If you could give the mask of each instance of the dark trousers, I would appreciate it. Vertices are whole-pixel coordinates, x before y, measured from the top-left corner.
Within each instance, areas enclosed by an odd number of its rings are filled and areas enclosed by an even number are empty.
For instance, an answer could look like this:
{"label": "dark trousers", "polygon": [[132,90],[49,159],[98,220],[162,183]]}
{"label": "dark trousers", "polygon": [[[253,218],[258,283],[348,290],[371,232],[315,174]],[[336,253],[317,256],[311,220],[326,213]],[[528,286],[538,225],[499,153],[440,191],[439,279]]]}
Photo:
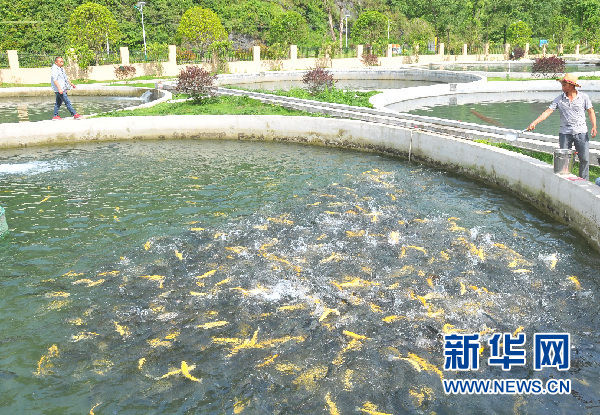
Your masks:
{"label": "dark trousers", "polygon": [[587,131],[586,133],[572,134],[565,134],[559,133],[559,144],[561,149],[571,149],[574,144],[579,160],[579,177],[589,180],[589,137]]}
{"label": "dark trousers", "polygon": [[70,113],[74,116],[76,112],[73,108],[66,91],[63,91],[63,94],[59,94],[58,92],[55,92],[56,98],[54,109],[54,116],[58,116],[59,109],[63,102],[64,102],[66,106]]}

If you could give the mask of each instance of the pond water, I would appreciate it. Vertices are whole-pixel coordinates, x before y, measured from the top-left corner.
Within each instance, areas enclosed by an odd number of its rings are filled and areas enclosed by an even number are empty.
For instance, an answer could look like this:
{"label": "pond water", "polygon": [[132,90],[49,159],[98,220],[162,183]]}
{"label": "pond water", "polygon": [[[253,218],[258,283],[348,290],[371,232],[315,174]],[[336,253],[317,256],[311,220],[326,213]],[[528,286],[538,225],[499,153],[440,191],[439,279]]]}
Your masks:
{"label": "pond water", "polygon": [[[509,68],[511,72],[532,72],[532,63],[510,63],[510,69],[508,63],[476,64],[459,64],[453,63],[451,64],[429,64],[427,68],[434,70],[468,71],[489,72],[509,72]],[[595,64],[571,63],[567,63],[565,66],[565,72],[589,72],[600,71],[600,66]]]}
{"label": "pond water", "polygon": [[[347,90],[370,90],[393,89],[397,89],[438,84],[439,82],[428,81],[424,80],[414,80],[394,79],[390,80],[364,79],[336,79],[336,88]],[[240,83],[233,86],[253,90],[257,89],[274,91],[277,90],[288,90],[293,87],[300,88],[305,88],[305,84],[300,80],[297,81],[289,80],[283,81],[262,82]]]}
{"label": "pond water", "polygon": [[[54,104],[55,100],[53,94],[46,97],[0,97],[0,123],[12,123],[34,121],[51,120],[53,116]],[[74,109],[81,114],[91,114],[105,112],[143,104],[147,101],[139,97],[101,96],[87,96],[75,95],[69,97]],[[59,114],[62,118],[73,118],[64,104],[60,107]]]}
{"label": "pond water", "polygon": [[[513,92],[505,94],[485,93],[480,93],[419,99],[406,101],[389,105],[387,108],[397,111],[418,115],[423,115],[472,123],[496,126],[519,130],[523,130],[544,111],[560,92]],[[536,126],[535,132],[543,134],[558,136],[560,124],[559,112],[555,111],[545,120]],[[597,113],[600,106],[600,92],[586,92],[590,97]],[[591,128],[591,124],[586,116],[588,127]],[[590,140],[598,141],[598,137]]]}
{"label": "pond water", "polygon": [[[527,414],[592,413],[599,405],[600,356],[598,255],[579,235],[508,194],[445,171],[371,153],[280,143],[214,141],[160,141],[83,144],[62,147],[5,150],[0,153],[0,204],[5,207],[11,234],[0,242],[0,310],[4,318],[0,330],[0,408],[7,413],[197,413],[304,414],[321,413],[426,413],[461,414],[506,413],[508,408]],[[527,365],[507,371],[487,364],[488,347],[482,352],[479,372],[444,371],[443,334],[477,332],[486,340],[494,333],[526,333]],[[441,379],[570,379],[571,395],[445,395]],[[570,332],[572,351],[571,370],[531,370],[531,340],[536,332]]]}

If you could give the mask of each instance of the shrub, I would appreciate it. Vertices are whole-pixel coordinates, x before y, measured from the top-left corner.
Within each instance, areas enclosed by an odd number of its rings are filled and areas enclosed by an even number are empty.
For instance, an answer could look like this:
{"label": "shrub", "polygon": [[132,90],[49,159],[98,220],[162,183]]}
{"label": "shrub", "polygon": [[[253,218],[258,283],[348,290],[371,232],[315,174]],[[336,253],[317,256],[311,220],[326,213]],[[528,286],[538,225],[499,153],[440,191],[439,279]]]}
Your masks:
{"label": "shrub", "polygon": [[377,55],[373,53],[366,53],[361,56],[361,60],[364,65],[367,66],[378,66],[379,64],[379,59]]}
{"label": "shrub", "polygon": [[188,94],[192,97],[195,102],[199,103],[206,99],[214,96],[217,88],[213,85],[218,75],[210,73],[203,68],[196,66],[187,66],[186,68],[181,70],[178,79],[176,89],[177,91]]}
{"label": "shrub", "polygon": [[116,77],[121,81],[126,79],[131,78],[135,75],[137,69],[133,66],[127,65],[122,65],[120,66],[116,66],[114,70],[115,74]]}
{"label": "shrub", "polygon": [[327,70],[321,67],[315,67],[306,72],[302,78],[302,82],[307,85],[307,89],[311,95],[315,95],[320,93],[326,90],[330,90],[335,88],[335,82],[336,82],[333,78],[333,74]]}
{"label": "shrub", "polygon": [[511,60],[518,60],[524,57],[525,55],[525,50],[522,48],[517,46],[513,48],[513,51],[510,57]]}
{"label": "shrub", "polygon": [[565,73],[565,60],[556,56],[549,56],[535,59],[532,68],[532,75],[535,77],[556,77],[560,74]]}

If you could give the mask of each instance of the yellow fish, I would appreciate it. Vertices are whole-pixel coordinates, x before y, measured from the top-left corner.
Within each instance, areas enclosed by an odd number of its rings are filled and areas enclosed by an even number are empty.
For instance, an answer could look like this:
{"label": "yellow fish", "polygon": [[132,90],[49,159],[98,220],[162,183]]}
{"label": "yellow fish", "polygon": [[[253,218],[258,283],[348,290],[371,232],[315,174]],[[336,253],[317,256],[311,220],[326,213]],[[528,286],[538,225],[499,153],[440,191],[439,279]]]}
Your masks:
{"label": "yellow fish", "polygon": [[131,334],[130,333],[129,329],[125,326],[120,325],[119,323],[115,321],[114,323],[116,331],[122,336],[127,337]]}
{"label": "yellow fish", "polygon": [[358,340],[364,340],[369,338],[363,335],[360,335],[350,331],[344,330],[343,333],[348,336]]}
{"label": "yellow fish", "polygon": [[397,320],[403,319],[407,319],[408,318],[404,316],[390,315],[381,320],[387,323],[390,323]]}
{"label": "yellow fish", "polygon": [[96,404],[90,409],[89,415],[95,415],[94,410],[95,408],[99,406],[102,402],[100,402]]}
{"label": "yellow fish", "polygon": [[362,408],[358,408],[359,411],[372,415],[393,415],[391,414],[378,411],[378,407],[372,403],[368,401],[364,403]]}
{"label": "yellow fish", "polygon": [[278,311],[291,311],[295,310],[302,309],[306,308],[306,305],[302,303],[299,304],[282,306],[278,308]]}
{"label": "yellow fish", "polygon": [[329,408],[329,411],[330,415],[340,415],[340,414],[335,403],[332,401],[330,392],[328,392],[325,397],[325,400]]}
{"label": "yellow fish", "polygon": [[208,329],[216,327],[221,327],[226,325],[229,324],[227,321],[218,321],[214,322],[211,322],[196,326],[198,328]]}
{"label": "yellow fish", "polygon": [[280,355],[277,354],[275,354],[265,360],[264,362],[256,366],[259,367],[263,367],[270,364],[271,363]]}
{"label": "yellow fish", "polygon": [[194,377],[191,375],[189,371],[191,367],[184,361],[182,361],[181,364],[181,371],[184,376],[189,379],[196,382],[202,382],[202,380]]}
{"label": "yellow fish", "polygon": [[408,353],[408,358],[402,357],[397,357],[397,359],[408,361],[418,372],[424,370],[428,371],[432,371],[438,374],[441,380],[443,380],[443,373],[435,366],[427,362],[427,361],[413,353]]}
{"label": "yellow fish", "polygon": [[403,246],[401,252],[400,258],[402,258],[406,256],[406,253],[407,249],[411,249],[416,250],[421,252],[425,255],[427,255],[427,254],[426,250],[422,247],[414,246]]}
{"label": "yellow fish", "polygon": [[578,280],[576,276],[570,276],[567,278],[575,284],[575,288],[576,290],[580,290],[581,288],[580,282]]}
{"label": "yellow fish", "polygon": [[104,279],[100,279],[96,281],[93,281],[89,279],[79,279],[81,280],[73,281],[72,284],[76,285],[80,284],[84,284],[88,287],[92,287],[103,283],[105,281]]}
{"label": "yellow fish", "polygon": [[184,259],[183,258],[182,252],[181,254],[179,251],[175,250],[175,256],[180,260]]}
{"label": "yellow fish", "polygon": [[211,270],[199,276],[197,276],[194,278],[201,279],[208,277],[212,275],[217,271],[215,270]]}
{"label": "yellow fish", "polygon": [[248,251],[248,248],[241,246],[236,246],[232,247],[227,247],[224,249],[229,250],[230,250],[238,254],[241,254]]}
{"label": "yellow fish", "polygon": [[81,332],[76,335],[72,335],[71,338],[73,342],[77,342],[77,341],[89,339],[93,338],[93,336],[99,336],[99,334],[94,332]]}
{"label": "yellow fish", "polygon": [[324,320],[331,314],[335,314],[339,316],[340,314],[340,313],[337,309],[333,309],[325,307],[324,306],[324,310],[322,314],[319,319],[319,323],[320,322]]}
{"label": "yellow fish", "polygon": [[327,263],[332,261],[336,261],[337,262],[341,260],[342,260],[342,258],[340,254],[336,253],[331,253],[333,254],[329,257],[320,261],[322,263]]}
{"label": "yellow fish", "polygon": [[34,375],[41,376],[52,373],[54,372],[50,369],[54,366],[50,359],[59,355],[58,347],[56,345],[52,345],[48,350],[47,354],[41,357],[38,363],[38,368]]}

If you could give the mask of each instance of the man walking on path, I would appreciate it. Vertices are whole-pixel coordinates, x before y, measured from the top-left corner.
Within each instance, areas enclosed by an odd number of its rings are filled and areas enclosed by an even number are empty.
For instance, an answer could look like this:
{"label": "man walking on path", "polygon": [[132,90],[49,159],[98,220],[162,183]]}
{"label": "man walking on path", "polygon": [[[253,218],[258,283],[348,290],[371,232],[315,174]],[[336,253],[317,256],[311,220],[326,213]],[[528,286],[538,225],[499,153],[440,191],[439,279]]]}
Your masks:
{"label": "man walking on path", "polygon": [[536,125],[547,118],[557,107],[559,110],[561,123],[559,133],[559,144],[561,149],[570,149],[574,145],[578,154],[579,162],[579,177],[589,180],[589,139],[585,116],[586,110],[592,124],[591,135],[593,139],[597,133],[596,118],[591,101],[588,95],[582,92],[578,92],[575,88],[581,86],[577,84],[578,78],[572,74],[565,74],[564,78],[558,80],[562,85],[562,89],[563,93],[553,100],[548,109],[529,125],[528,130],[534,130]]}
{"label": "man walking on path", "polygon": [[69,81],[63,67],[64,65],[64,59],[60,56],[56,56],[54,65],[51,68],[51,85],[56,97],[53,120],[62,120],[58,115],[60,106],[64,102],[69,112],[73,115],[74,119],[80,119],[81,115],[77,114],[73,108],[67,94],[67,90],[72,88],[75,89],[75,85]]}

